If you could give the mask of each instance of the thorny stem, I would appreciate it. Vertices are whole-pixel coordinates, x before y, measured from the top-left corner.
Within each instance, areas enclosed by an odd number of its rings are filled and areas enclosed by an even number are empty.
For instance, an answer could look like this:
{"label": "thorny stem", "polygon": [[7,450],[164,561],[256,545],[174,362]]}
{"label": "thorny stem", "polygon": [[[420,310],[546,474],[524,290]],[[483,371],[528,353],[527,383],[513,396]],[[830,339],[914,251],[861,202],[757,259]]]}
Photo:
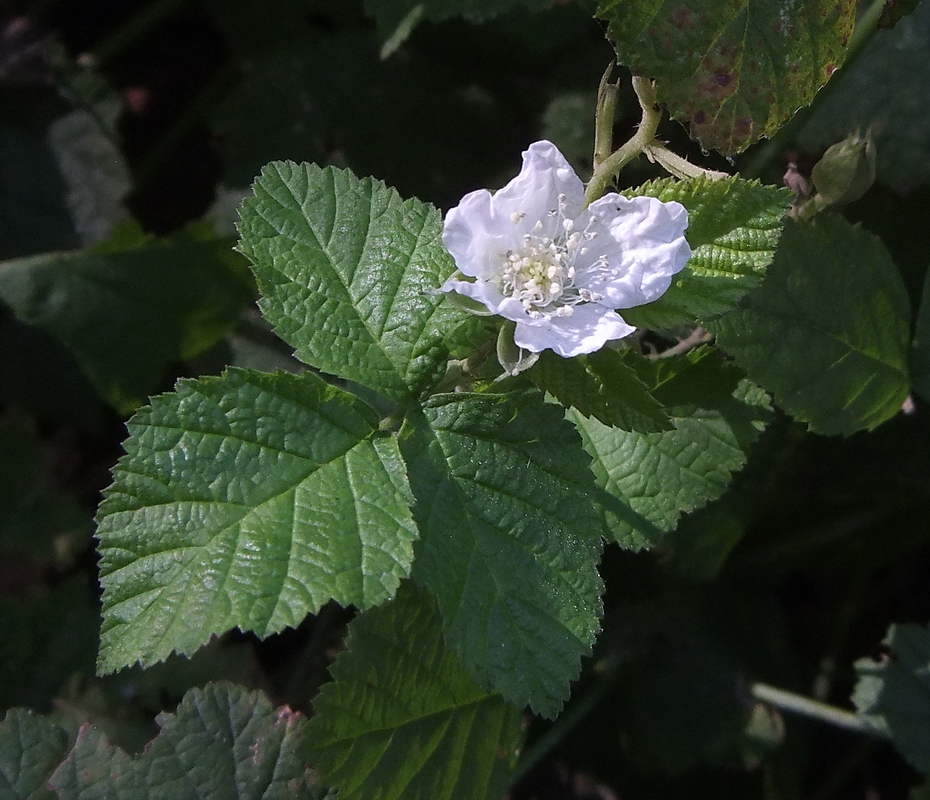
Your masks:
{"label": "thorny stem", "polygon": [[750,688],[750,694],[757,700],[785,711],[801,715],[858,733],[887,739],[887,734],[863,718],[851,712],[781,689],[761,683],[755,683]]}
{"label": "thorny stem", "polygon": [[586,190],[585,198],[588,205],[603,196],[624,166],[644,152],[649,159],[658,163],[672,175],[679,178],[693,178],[703,176],[713,179],[727,177],[725,173],[704,169],[673,153],[655,139],[662,112],[657,100],[654,82],[641,76],[633,76],[632,83],[642,111],[642,117],[639,127],[632,138],[609,156],[603,155],[610,151],[612,143],[612,128],[616,99],[617,85],[608,83],[608,76],[614,65],[611,64],[601,81],[599,89],[595,139],[594,172]]}

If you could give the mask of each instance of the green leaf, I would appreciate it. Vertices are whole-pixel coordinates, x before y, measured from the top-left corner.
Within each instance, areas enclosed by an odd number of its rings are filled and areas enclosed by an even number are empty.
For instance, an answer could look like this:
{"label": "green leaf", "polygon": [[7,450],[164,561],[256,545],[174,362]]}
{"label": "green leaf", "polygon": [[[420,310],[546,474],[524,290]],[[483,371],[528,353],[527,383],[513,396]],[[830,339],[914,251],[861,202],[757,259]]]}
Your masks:
{"label": "green leaf", "polygon": [[0,725],[0,792],[6,800],[55,800],[55,795],[45,787],[49,778],[68,751],[69,745],[67,733],[50,721],[25,709],[13,709],[8,712]]}
{"label": "green leaf", "polygon": [[338,788],[340,800],[497,800],[505,792],[522,738],[520,710],[476,685],[454,654],[443,645],[440,617],[434,601],[423,589],[405,583],[392,604],[366,612],[351,624],[347,647],[330,669],[334,682],[324,686],[314,704],[316,713],[310,724],[311,755],[325,782]]}
{"label": "green leaf", "polygon": [[[831,145],[858,131],[869,131],[875,143],[878,180],[893,187],[902,194],[930,181],[930,111],[923,94],[930,78],[930,5],[922,3],[891,30],[878,30],[871,38],[856,59],[836,77],[836,83],[813,108],[797,138],[798,145],[811,154],[818,155]],[[887,5],[889,10],[898,10],[905,4],[898,2]]]}
{"label": "green leaf", "polygon": [[625,360],[633,357],[632,352],[603,349],[589,355],[566,359],[545,351],[537,363],[528,373],[528,377],[540,388],[556,397],[563,406],[574,408],[586,417],[594,417],[606,425],[643,432],[669,430],[672,426],[662,407],[649,392],[634,370]]}
{"label": "green leaf", "polygon": [[900,275],[880,239],[836,216],[821,216],[813,223],[792,222],[788,226],[764,284],[742,307],[712,324],[720,346],[734,357],[751,379],[773,394],[778,405],[818,433],[846,435],[876,426],[898,412],[908,392],[907,360],[910,331],[910,304]]}
{"label": "green leaf", "polygon": [[709,349],[701,349],[684,357],[663,359],[654,368],[655,395],[665,404],[675,430],[655,433],[630,432],[606,426],[571,409],[568,414],[583,437],[585,448],[593,457],[592,469],[606,496],[607,523],[613,539],[625,548],[636,549],[653,546],[675,527],[681,513],[697,509],[724,492],[734,472],[744,466],[749,450],[772,415],[766,394],[742,379],[740,372]]}
{"label": "green leaf", "polygon": [[609,22],[608,37],[616,47],[619,62],[636,74],[655,78],[660,100],[667,104],[673,117],[690,123],[692,135],[706,147],[737,154],[763,136],[771,136],[802,106],[808,105],[844,60],[855,20],[856,4],[851,0],[805,0],[787,5],[766,0],[736,0],[727,4],[712,0],[644,0],[599,0],[597,14]]}
{"label": "green leaf", "polygon": [[913,343],[910,358],[910,367],[913,387],[925,400],[930,401],[930,270],[928,270],[925,279],[915,327]]}
{"label": "green leaf", "polygon": [[785,189],[734,177],[712,181],[704,178],[686,181],[667,179],[650,182],[624,193],[630,196],[648,196],[682,203],[690,213],[686,237],[693,250],[693,256],[666,293],[658,300],[648,305],[622,311],[623,318],[635,326],[662,330],[710,320],[732,309],[745,293],[759,284],[774,255],[792,195]]}
{"label": "green leaf", "polygon": [[230,250],[231,241],[193,230],[182,231],[160,241],[144,235],[136,226],[126,226],[105,244],[83,251],[47,254],[0,263],[0,298],[8,304],[20,320],[48,332],[62,341],[74,354],[83,369],[105,398],[122,413],[130,412],[161,384],[169,364],[191,357],[218,341],[253,296],[254,289],[243,261]]}
{"label": "green leaf", "polygon": [[852,698],[860,714],[891,738],[897,748],[915,768],[925,773],[930,772],[930,630],[917,625],[891,625],[885,643],[892,650],[892,656],[876,661],[864,658],[854,664],[859,677]]}
{"label": "green leaf", "polygon": [[308,780],[308,744],[305,718],[286,707],[275,709],[265,696],[224,682],[189,691],[173,715],[163,714],[156,719],[162,730],[135,759],[109,744],[100,732],[89,723],[81,728],[73,748],[55,771],[49,783],[62,800],[100,798],[111,800],[224,800],[230,798],[262,800],[315,800],[316,795]]}
{"label": "green leaf", "polygon": [[187,655],[214,635],[235,626],[263,636],[297,624],[331,599],[365,608],[390,598],[410,568],[416,530],[409,513],[410,497],[395,439],[377,433],[378,421],[369,407],[311,374],[270,374],[231,370],[220,377],[181,381],[174,393],[157,397],[130,420],[130,438],[99,511],[100,572],[104,593],[99,669],[109,672],[137,661],[147,666],[174,651]]}
{"label": "green leaf", "polygon": [[479,684],[519,706],[529,705],[538,713],[551,717],[557,714],[599,628],[601,582],[596,569],[604,528],[592,496],[595,489],[588,459],[560,407],[544,402],[540,392],[478,395],[464,393],[432,396],[420,411],[411,412],[401,433],[401,449],[407,462],[421,536],[413,578],[429,589],[439,602],[446,639]]}
{"label": "green leaf", "polygon": [[324,371],[360,383],[396,400],[421,393],[440,377],[447,358],[441,334],[463,315],[437,291],[455,267],[440,238],[442,223],[438,210],[417,200],[403,201],[395,191],[372,179],[358,179],[348,171],[276,161],[266,167],[254,185],[254,196],[243,201],[240,250],[252,260],[262,296],[261,310],[303,361]]}

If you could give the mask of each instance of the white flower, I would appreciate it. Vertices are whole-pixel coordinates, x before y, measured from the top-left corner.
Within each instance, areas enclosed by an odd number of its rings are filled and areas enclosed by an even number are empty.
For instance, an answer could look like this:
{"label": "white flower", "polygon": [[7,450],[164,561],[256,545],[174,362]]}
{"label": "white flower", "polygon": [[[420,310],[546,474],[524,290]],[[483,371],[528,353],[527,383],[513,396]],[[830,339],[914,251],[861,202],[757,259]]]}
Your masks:
{"label": "white flower", "polygon": [[446,216],[442,238],[460,271],[442,286],[443,291],[454,291],[478,301],[492,312],[516,323],[514,341],[518,347],[537,353],[549,348],[564,358],[596,351],[608,341],[625,337],[635,330],[614,311],[653,302],[669,288],[673,276],[685,266],[692,252],[683,235],[688,223],[687,211],[681,204],[648,197],[627,198],[612,192],[584,208],[584,185],[558,149],[547,140],[533,143],[523,155],[521,174],[493,195],[485,189],[469,193]]}

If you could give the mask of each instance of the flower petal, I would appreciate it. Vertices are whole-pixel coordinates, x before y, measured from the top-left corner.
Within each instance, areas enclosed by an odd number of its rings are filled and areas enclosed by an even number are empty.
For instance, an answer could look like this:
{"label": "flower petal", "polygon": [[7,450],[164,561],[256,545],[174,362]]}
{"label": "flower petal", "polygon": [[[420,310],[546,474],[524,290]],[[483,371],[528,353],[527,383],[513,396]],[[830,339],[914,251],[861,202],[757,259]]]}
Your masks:
{"label": "flower petal", "polygon": [[500,274],[501,254],[514,247],[517,236],[510,221],[505,221],[494,213],[491,194],[486,190],[479,190],[467,194],[458,205],[447,213],[441,239],[452,256],[460,272],[471,277],[488,280]]}
{"label": "flower petal", "polygon": [[588,229],[597,233],[597,247],[590,248],[594,257],[607,256],[608,270],[592,270],[591,274],[601,278],[585,287],[603,296],[601,303],[609,308],[620,309],[646,304],[659,298],[670,286],[673,276],[682,270],[693,253],[683,234],[688,224],[687,210],[678,202],[664,202],[652,197],[627,198],[612,192],[596,201],[587,210],[594,220]]}
{"label": "flower petal", "polygon": [[516,227],[518,236],[532,231],[537,222],[542,222],[545,234],[554,237],[561,232],[561,220],[557,215],[559,211],[559,196],[564,195],[563,207],[565,216],[572,219],[580,212],[584,202],[584,185],[557,147],[550,142],[543,140],[532,144],[523,154],[523,164],[519,175],[494,194],[492,201],[495,215]]}
{"label": "flower petal", "polygon": [[599,350],[608,341],[624,338],[636,330],[629,325],[615,312],[597,304],[576,305],[573,315],[568,317],[549,316],[539,320],[517,323],[514,338],[515,344],[534,353],[549,348],[562,357],[571,357]]}
{"label": "flower petal", "polygon": [[507,316],[501,309],[501,305],[507,302],[511,298],[505,298],[495,284],[489,281],[478,280],[473,282],[459,280],[452,276],[442,286],[442,292],[454,291],[459,294],[469,297],[483,304],[493,313],[503,316]]}

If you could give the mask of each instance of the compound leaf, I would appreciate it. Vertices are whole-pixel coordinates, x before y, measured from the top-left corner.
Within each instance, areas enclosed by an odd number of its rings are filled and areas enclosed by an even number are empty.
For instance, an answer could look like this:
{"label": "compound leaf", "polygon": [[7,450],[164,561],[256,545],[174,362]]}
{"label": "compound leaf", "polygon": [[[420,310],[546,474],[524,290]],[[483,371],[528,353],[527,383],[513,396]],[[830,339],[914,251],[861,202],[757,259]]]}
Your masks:
{"label": "compound leaf", "polygon": [[625,193],[631,196],[641,195],[655,197],[665,202],[678,201],[688,209],[689,221],[686,237],[693,250],[693,256],[666,293],[658,300],[648,305],[622,311],[623,318],[636,326],[660,329],[708,321],[732,309],[745,293],[759,284],[773,258],[792,196],[785,189],[732,177],[714,181],[703,178],[686,181],[666,179],[649,182]]}
{"label": "compound leaf", "polygon": [[692,134],[706,147],[729,153],[739,153],[761,137],[773,135],[799,108],[808,104],[843,61],[855,21],[856,3],[852,0],[804,0],[788,3],[765,0],[735,0],[725,3],[713,0],[646,0],[598,0],[597,15],[608,21],[608,37],[616,47],[619,62],[629,67],[634,74],[655,78],[660,100],[667,104],[673,117],[690,123]]}
{"label": "compound leaf", "polygon": [[315,376],[228,370],[223,376],[181,381],[175,392],[157,397],[130,420],[130,437],[99,512],[100,570],[104,594],[99,668],[109,671],[139,661],[146,666],[176,651],[187,655],[214,635],[236,626],[263,636],[296,624],[330,600],[365,608],[390,598],[410,568],[416,529],[409,513],[409,492],[395,439],[377,433],[378,420],[368,406]]}
{"label": "compound leaf", "polygon": [[336,659],[331,671],[334,682],[324,686],[315,702],[316,714],[310,725],[313,759],[325,782],[338,787],[340,800],[495,800],[502,796],[516,761],[516,753],[521,740],[521,711],[479,687],[464,670],[455,654],[444,647],[439,613],[433,598],[421,588],[405,583],[394,602],[363,614],[351,624],[347,650]]}
{"label": "compound leaf", "polygon": [[593,499],[595,488],[587,457],[560,407],[545,403],[539,393],[437,395],[409,415],[400,438],[416,502],[415,513],[422,537],[413,576],[438,599],[446,640],[481,686],[501,693],[504,699],[550,717],[558,712],[599,628],[601,582],[596,569],[604,526]]}
{"label": "compound leaf", "polygon": [[442,221],[436,208],[416,200],[403,201],[394,190],[371,178],[359,179],[347,170],[288,162],[274,162],[266,166],[241,208],[240,249],[252,262],[262,296],[260,307],[280,337],[293,346],[299,359],[330,374],[358,382],[395,400],[419,394],[440,376],[447,358],[441,335],[463,316],[437,289],[455,268],[440,240]]}
{"label": "compound leaf", "polygon": [[773,394],[778,405],[820,434],[845,435],[872,428],[899,412],[908,391],[908,355],[910,332],[910,304],[900,274],[880,239],[837,216],[827,215],[812,223],[790,222],[763,285],[741,307],[711,324],[721,347],[735,358],[751,379]]}

